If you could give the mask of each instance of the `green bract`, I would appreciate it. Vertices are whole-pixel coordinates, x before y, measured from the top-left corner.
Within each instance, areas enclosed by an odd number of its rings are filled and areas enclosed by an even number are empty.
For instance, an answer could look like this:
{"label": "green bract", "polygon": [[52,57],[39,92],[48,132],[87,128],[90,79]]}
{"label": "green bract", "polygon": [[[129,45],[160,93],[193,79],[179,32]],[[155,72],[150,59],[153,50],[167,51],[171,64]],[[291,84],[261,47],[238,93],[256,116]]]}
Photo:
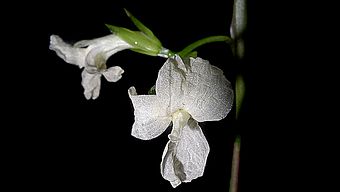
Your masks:
{"label": "green bract", "polygon": [[111,32],[115,34],[132,46],[134,46],[130,49],[136,52],[148,55],[155,56],[167,57],[172,56],[172,54],[170,50],[164,48],[159,40],[153,33],[153,32],[144,25],[129,12],[125,10],[127,14],[132,21],[140,31],[133,31],[126,28],[120,27],[115,26],[107,24],[106,25],[111,31]]}
{"label": "green bract", "polygon": [[112,33],[116,34],[118,36],[133,47],[131,50],[148,55],[155,56],[156,56],[161,52],[162,48],[161,43],[157,42],[154,41],[145,34],[139,31],[132,31],[128,29],[122,27],[118,27],[111,25],[106,24],[106,26],[110,29]]}

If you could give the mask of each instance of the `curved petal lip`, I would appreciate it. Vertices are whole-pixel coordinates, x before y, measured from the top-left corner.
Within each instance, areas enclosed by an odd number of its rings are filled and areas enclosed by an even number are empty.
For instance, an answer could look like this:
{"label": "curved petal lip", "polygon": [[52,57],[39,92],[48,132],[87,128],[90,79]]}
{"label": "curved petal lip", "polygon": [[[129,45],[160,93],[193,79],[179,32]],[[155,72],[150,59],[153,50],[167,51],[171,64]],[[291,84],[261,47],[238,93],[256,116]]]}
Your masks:
{"label": "curved petal lip", "polygon": [[110,68],[103,72],[103,74],[107,81],[112,82],[116,82],[122,78],[122,73],[123,75],[124,71],[121,67],[117,66],[112,66],[114,67],[110,67]]}
{"label": "curved petal lip", "polygon": [[137,95],[136,89],[133,87],[129,87],[128,93],[132,102],[134,109],[135,122],[134,122],[131,133],[135,137],[144,140],[152,139],[158,136],[164,132],[171,123],[171,116],[168,116],[166,112],[166,105],[160,100],[158,96],[154,95]]}
{"label": "curved petal lip", "polygon": [[190,182],[195,179],[203,175],[206,164],[207,159],[210,149],[209,145],[200,127],[197,122],[191,118],[186,126],[183,128],[180,140],[177,142],[168,141],[168,142],[163,152],[161,166],[160,164],[161,172],[163,178],[169,181],[174,188],[178,186],[182,182]]}

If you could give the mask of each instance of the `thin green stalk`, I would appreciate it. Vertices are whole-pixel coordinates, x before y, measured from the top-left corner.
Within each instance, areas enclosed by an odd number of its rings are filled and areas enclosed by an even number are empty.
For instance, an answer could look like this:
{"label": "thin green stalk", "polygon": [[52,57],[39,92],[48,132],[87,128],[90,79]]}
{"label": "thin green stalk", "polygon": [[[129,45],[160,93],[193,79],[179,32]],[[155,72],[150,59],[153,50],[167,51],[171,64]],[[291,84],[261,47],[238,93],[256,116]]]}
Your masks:
{"label": "thin green stalk", "polygon": [[217,42],[221,42],[225,41],[225,42],[229,43],[231,42],[231,38],[227,36],[211,36],[199,40],[189,45],[181,51],[177,53],[183,58],[187,56],[195,49],[198,47],[208,43]]}

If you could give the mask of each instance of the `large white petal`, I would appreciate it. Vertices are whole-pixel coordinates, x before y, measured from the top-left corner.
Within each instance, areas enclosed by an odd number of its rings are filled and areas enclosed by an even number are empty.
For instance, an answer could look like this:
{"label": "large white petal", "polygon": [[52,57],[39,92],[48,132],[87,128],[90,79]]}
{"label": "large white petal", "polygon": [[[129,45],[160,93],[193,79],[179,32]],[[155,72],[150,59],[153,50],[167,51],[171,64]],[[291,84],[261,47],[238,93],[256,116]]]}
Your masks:
{"label": "large white petal", "polygon": [[231,110],[234,96],[234,94],[230,83],[223,74],[223,71],[216,67],[210,64],[209,61],[198,58],[190,58],[190,68],[186,76],[186,84],[187,88],[185,94],[184,101],[185,105],[185,109],[190,113],[193,118],[199,122],[208,121],[213,121],[220,120],[226,117],[230,110]]}
{"label": "large white petal", "polygon": [[207,159],[210,149],[207,141],[201,129],[195,120],[189,118],[188,124],[183,129],[181,134],[181,138],[177,142],[169,141],[166,146],[162,156],[161,169],[161,173],[164,179],[168,180],[174,188],[178,186],[182,182],[189,182],[203,175]]}
{"label": "large white petal", "polygon": [[108,80],[106,81],[112,82],[116,82],[122,78],[122,73],[123,75],[124,71],[121,67],[117,66],[113,66],[115,67],[110,67],[110,68],[103,72],[104,77]]}
{"label": "large white petal", "polygon": [[69,44],[64,42],[59,36],[55,35],[51,35],[50,38],[50,44],[49,49],[50,49],[56,52],[56,54],[66,62],[72,64],[79,66],[81,68],[85,66],[85,58],[87,53],[86,49],[75,47]]}
{"label": "large white petal", "polygon": [[87,99],[91,99],[89,98],[95,99],[99,96],[101,83],[100,77],[101,79],[101,74],[99,73],[88,73],[85,68],[82,73],[82,81],[81,83],[84,89],[84,94],[86,98]]}
{"label": "large white petal", "polygon": [[166,103],[159,99],[159,97],[155,95],[138,95],[134,87],[130,87],[128,91],[131,100],[133,104],[134,109],[135,121],[133,125],[131,134],[135,137],[140,139],[147,140],[153,139],[163,133],[169,125],[171,121],[171,117],[166,112]]}
{"label": "large white petal", "polygon": [[172,113],[183,107],[183,98],[184,92],[186,88],[185,79],[186,72],[184,64],[180,58],[176,54],[175,58],[169,58],[161,68],[159,71],[158,76],[156,83],[156,94],[162,98],[163,100],[167,102],[171,113]]}

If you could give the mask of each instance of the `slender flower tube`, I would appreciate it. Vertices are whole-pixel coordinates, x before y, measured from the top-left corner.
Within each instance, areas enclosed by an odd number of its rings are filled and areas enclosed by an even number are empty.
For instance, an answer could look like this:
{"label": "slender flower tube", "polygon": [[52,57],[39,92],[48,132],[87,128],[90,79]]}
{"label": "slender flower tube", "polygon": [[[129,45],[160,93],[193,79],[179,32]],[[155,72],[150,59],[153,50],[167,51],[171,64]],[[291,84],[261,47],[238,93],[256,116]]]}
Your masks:
{"label": "slender flower tube", "polygon": [[81,83],[84,89],[84,94],[87,99],[95,99],[99,96],[101,83],[101,78],[102,74],[109,82],[117,82],[121,78],[124,71],[120,66],[114,66],[107,69],[106,63],[107,59],[114,54],[125,49],[133,47],[121,39],[117,36],[112,34],[100,38],[89,40],[83,40],[78,42],[73,45],[67,43],[62,40],[59,36],[55,35],[51,35],[50,40],[50,44],[49,48],[57,53],[56,54],[66,62],[72,64],[76,65],[80,68],[84,68],[81,75],[82,77],[82,81]]}

